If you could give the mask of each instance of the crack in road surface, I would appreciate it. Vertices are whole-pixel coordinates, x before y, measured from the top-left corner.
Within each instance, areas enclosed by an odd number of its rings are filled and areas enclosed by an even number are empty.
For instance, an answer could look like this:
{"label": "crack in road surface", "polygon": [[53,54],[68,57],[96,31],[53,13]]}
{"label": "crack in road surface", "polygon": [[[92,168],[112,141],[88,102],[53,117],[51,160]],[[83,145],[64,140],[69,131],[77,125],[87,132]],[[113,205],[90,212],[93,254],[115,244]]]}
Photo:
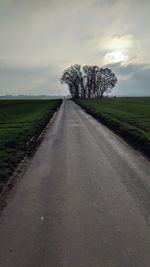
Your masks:
{"label": "crack in road surface", "polygon": [[125,267],[150,267],[150,231],[149,227],[150,205],[150,170],[148,161],[138,153],[133,150],[118,137],[105,127],[99,123],[74,103],[68,100],[63,103],[53,123],[27,169],[23,177],[14,189],[14,192],[0,219],[0,267]]}

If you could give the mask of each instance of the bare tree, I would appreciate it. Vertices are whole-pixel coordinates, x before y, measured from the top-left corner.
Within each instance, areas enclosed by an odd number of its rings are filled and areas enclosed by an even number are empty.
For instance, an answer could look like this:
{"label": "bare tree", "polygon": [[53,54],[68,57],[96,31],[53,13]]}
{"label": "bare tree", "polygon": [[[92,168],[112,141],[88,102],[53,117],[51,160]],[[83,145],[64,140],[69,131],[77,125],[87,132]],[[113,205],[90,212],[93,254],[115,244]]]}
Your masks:
{"label": "bare tree", "polygon": [[61,79],[60,78],[61,83],[66,83],[68,86],[71,94],[73,98],[79,98],[79,91],[78,78],[77,73],[74,66],[72,66],[70,67],[63,72]]}
{"label": "bare tree", "polygon": [[96,92],[97,98],[102,98],[104,93],[108,93],[107,94],[111,92],[113,88],[116,84],[117,82],[117,78],[113,72],[108,68],[99,68],[98,72],[97,73],[96,88]]}
{"label": "bare tree", "polygon": [[102,98],[104,94],[105,93],[109,94],[117,83],[117,79],[114,73],[108,68],[100,68],[97,66],[83,66],[83,69],[80,65],[76,64],[76,65],[70,67],[63,72],[61,79],[60,78],[61,83],[66,83],[68,86],[71,94],[73,98]]}
{"label": "bare tree", "polygon": [[83,69],[85,76],[85,85],[87,93],[87,97],[90,98],[95,98],[96,92],[96,88],[97,76],[99,69],[99,67],[95,66],[84,66]]}

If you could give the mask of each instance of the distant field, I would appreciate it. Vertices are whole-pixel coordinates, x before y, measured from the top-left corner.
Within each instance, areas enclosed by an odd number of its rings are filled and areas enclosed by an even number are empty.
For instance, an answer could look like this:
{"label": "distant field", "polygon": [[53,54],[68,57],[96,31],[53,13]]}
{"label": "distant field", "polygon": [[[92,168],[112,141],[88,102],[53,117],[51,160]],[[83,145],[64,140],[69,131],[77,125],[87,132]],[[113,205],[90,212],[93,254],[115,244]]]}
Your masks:
{"label": "distant field", "polygon": [[34,136],[38,136],[42,130],[44,128],[55,111],[61,103],[61,100],[2,100],[0,102],[0,185],[6,182],[8,178],[15,168],[20,160],[22,159],[26,152],[27,148],[27,142]]}
{"label": "distant field", "polygon": [[150,154],[150,97],[130,97],[128,98],[117,98],[97,100],[77,100],[76,102],[84,108],[91,114],[119,134],[124,137],[134,145],[134,146],[143,151],[148,155]]}

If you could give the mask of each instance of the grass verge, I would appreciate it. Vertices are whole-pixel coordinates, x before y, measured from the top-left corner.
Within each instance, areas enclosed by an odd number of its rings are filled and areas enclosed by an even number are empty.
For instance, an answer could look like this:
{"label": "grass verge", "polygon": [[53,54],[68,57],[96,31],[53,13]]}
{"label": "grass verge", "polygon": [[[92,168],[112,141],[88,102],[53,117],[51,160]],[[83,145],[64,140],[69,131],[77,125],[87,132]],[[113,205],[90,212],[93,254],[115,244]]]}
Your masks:
{"label": "grass verge", "polygon": [[93,100],[75,100],[75,102],[83,108],[86,112],[90,114],[99,121],[106,125],[109,128],[122,137],[131,145],[136,149],[140,151],[150,159],[150,97],[144,98],[138,98],[119,98],[115,99]]}
{"label": "grass verge", "polygon": [[0,192],[7,181],[25,155],[31,156],[37,143],[36,141],[43,130],[55,112],[61,104],[62,100],[15,100],[2,100],[0,103]]}

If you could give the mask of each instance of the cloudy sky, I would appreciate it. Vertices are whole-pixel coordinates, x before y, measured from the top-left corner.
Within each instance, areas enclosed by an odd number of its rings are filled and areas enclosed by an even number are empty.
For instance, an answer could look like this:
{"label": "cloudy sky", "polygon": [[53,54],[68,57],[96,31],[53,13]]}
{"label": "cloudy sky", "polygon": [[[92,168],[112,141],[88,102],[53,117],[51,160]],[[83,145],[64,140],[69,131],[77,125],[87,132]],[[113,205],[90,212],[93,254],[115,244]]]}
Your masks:
{"label": "cloudy sky", "polygon": [[118,84],[114,90],[114,94],[121,95],[150,95],[150,55],[149,51],[150,41],[150,17],[149,13],[150,9],[150,0],[56,0],[0,0],[0,89],[2,94],[8,93],[11,94],[47,94],[47,95],[68,94],[67,88],[61,85],[59,81],[63,69],[73,64],[108,66],[114,71],[118,78]]}

